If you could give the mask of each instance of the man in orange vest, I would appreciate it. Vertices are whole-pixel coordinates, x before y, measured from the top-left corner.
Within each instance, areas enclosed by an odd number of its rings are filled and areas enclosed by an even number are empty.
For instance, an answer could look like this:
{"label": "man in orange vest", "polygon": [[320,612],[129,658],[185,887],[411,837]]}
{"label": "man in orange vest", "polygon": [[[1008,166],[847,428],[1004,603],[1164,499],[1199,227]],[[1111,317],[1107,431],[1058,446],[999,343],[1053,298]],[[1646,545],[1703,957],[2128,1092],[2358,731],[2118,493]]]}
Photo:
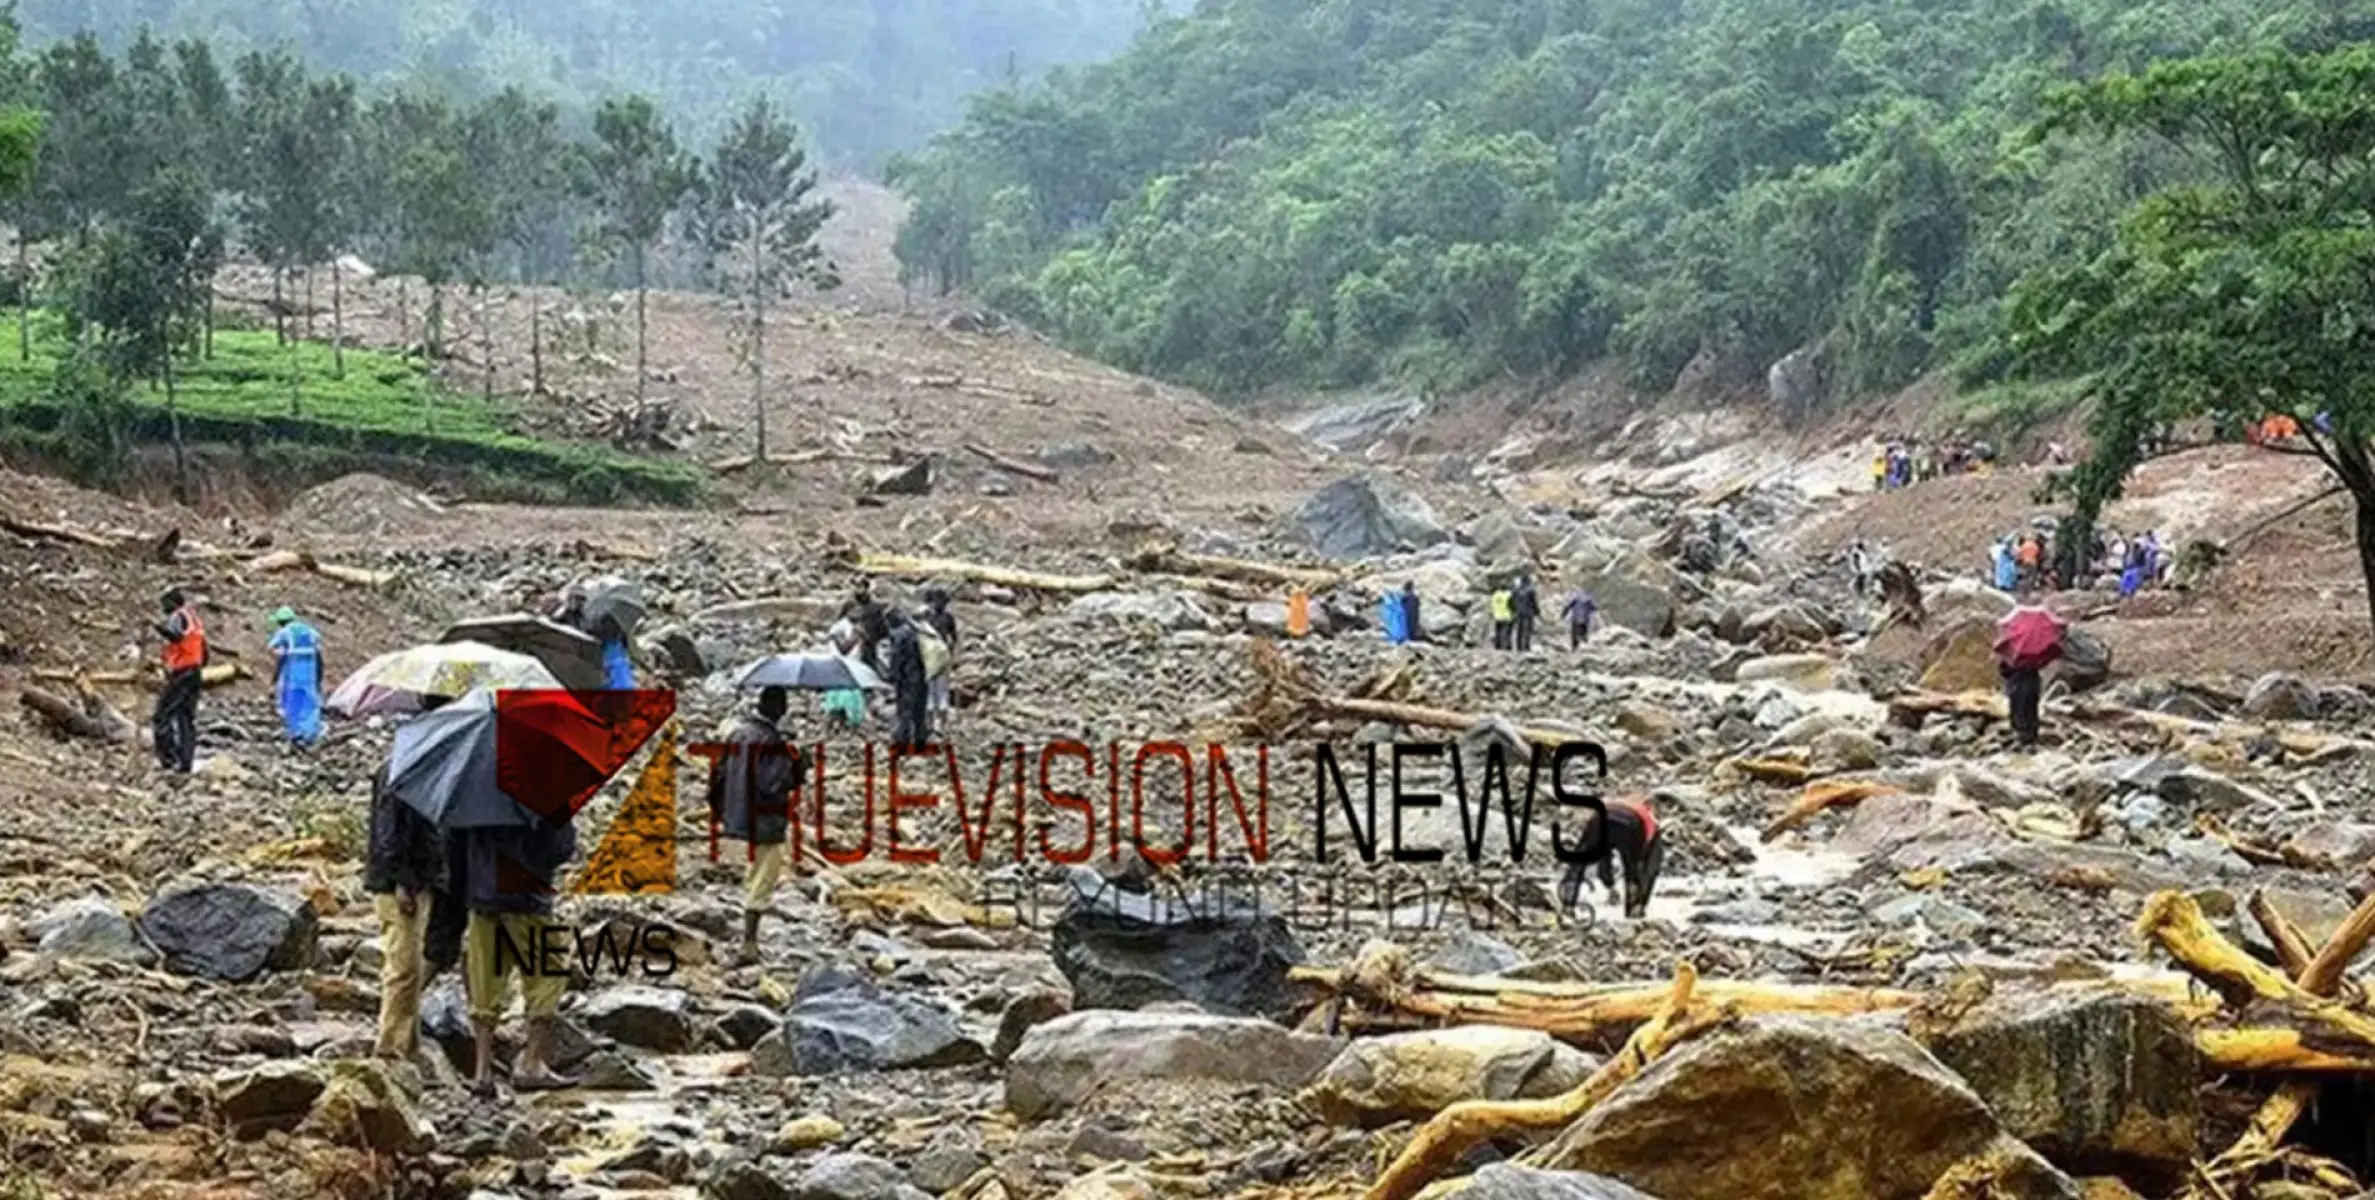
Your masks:
{"label": "man in orange vest", "polygon": [[161,658],[166,678],[151,719],[158,762],[167,769],[186,774],[194,770],[197,739],[196,712],[207,655],[207,643],[202,621],[179,587],[168,589],[160,599],[164,617],[155,627],[165,644]]}

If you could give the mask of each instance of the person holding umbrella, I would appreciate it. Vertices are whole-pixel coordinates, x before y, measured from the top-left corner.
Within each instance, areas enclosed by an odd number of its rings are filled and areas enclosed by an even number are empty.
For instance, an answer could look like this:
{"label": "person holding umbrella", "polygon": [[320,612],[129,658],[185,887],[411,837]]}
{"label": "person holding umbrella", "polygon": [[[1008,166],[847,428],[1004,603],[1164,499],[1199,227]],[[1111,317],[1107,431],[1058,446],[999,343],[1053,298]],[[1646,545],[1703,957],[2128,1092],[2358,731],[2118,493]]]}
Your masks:
{"label": "person holding umbrella", "polygon": [[2061,656],[2067,623],[2039,603],[2033,587],[2023,592],[2017,607],[2000,620],[1993,646],[2007,694],[2009,716],[2019,747],[2033,748],[2039,739],[2042,686],[2041,671]]}
{"label": "person holding umbrella", "polygon": [[758,931],[762,914],[769,910],[776,890],[784,876],[789,855],[787,843],[793,804],[806,765],[803,756],[784,736],[780,725],[789,707],[786,687],[770,684],[761,689],[755,713],[745,713],[721,731],[717,740],[727,751],[712,761],[707,783],[707,803],[717,830],[727,839],[744,843],[750,856],[743,899],[743,936],[739,959],[742,966],[759,962]]}

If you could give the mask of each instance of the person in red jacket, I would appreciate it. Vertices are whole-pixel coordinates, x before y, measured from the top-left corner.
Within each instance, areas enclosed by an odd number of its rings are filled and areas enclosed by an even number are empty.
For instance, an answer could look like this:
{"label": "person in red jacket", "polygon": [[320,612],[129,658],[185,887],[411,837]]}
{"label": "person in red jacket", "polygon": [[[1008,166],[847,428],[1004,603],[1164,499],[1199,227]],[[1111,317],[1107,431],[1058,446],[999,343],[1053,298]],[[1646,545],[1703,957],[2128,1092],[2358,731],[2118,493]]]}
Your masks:
{"label": "person in red jacket", "polygon": [[1617,895],[1616,860],[1621,859],[1624,873],[1623,899],[1624,913],[1630,919],[1644,916],[1663,862],[1662,835],[1657,818],[1644,797],[1613,797],[1604,802],[1604,818],[1594,817],[1584,831],[1582,857],[1568,863],[1558,890],[1562,911],[1574,911],[1588,869],[1596,864],[1602,884],[1613,900]]}

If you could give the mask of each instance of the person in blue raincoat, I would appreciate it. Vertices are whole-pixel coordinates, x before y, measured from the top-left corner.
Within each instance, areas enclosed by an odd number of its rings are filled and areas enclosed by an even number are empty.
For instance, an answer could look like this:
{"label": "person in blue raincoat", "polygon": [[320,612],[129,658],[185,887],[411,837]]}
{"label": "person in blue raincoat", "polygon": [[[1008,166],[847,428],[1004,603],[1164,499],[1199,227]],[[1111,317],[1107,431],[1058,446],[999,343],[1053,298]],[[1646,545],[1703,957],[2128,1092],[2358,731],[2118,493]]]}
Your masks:
{"label": "person in blue raincoat", "polygon": [[275,631],[268,644],[276,662],[276,698],[288,737],[301,744],[309,744],[318,739],[322,731],[322,670],[320,636],[312,626],[298,619],[293,609],[284,605],[272,614],[271,621]]}
{"label": "person in blue raincoat", "polygon": [[1408,640],[1400,592],[1390,592],[1381,600],[1381,615],[1386,638],[1390,644],[1401,645]]}
{"label": "person in blue raincoat", "polygon": [[595,634],[600,640],[606,688],[612,690],[633,690],[636,684],[626,636],[615,617],[605,615],[596,624]]}

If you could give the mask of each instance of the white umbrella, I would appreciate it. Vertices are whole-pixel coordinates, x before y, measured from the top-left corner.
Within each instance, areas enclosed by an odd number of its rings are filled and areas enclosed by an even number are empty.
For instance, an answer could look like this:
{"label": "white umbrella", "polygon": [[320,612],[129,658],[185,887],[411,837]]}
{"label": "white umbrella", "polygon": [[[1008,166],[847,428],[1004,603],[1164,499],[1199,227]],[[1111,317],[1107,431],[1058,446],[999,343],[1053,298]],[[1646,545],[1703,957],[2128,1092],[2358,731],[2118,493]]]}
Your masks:
{"label": "white umbrella", "polygon": [[426,696],[459,697],[479,686],[497,690],[558,689],[562,686],[549,669],[534,658],[468,640],[412,647],[378,656],[353,673],[333,693],[325,705],[330,712],[347,718],[418,711]]}

